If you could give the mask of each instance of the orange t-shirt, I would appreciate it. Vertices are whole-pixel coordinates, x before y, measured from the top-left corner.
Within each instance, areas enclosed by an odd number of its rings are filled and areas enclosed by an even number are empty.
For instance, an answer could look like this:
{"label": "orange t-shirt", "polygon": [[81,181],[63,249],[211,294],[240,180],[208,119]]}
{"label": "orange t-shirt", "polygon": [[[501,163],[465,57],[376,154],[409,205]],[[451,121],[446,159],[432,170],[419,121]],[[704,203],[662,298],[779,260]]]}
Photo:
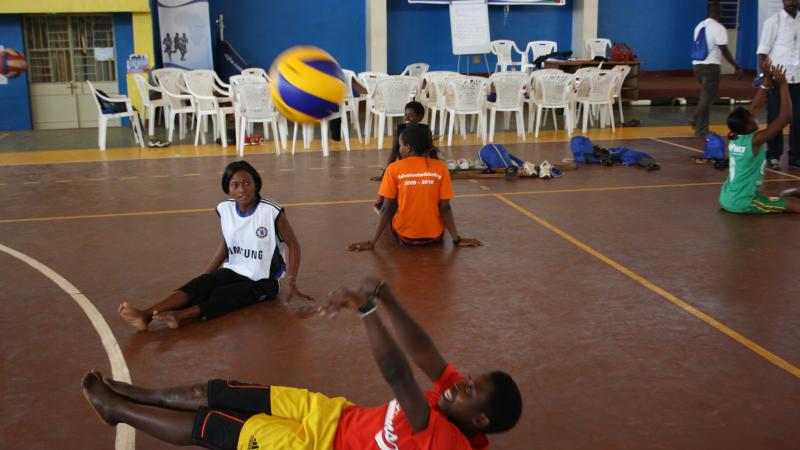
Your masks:
{"label": "orange t-shirt", "polygon": [[452,365],[448,365],[440,378],[433,385],[434,391],[426,391],[425,395],[430,407],[430,415],[427,428],[415,434],[396,399],[383,406],[368,408],[356,406],[346,407],[341,413],[334,445],[334,450],[488,450],[489,442],[485,435],[479,434],[469,439],[457,428],[436,405],[443,392],[459,381],[464,379]]}
{"label": "orange t-shirt", "polygon": [[439,201],[454,198],[449,171],[445,162],[418,156],[412,156],[393,162],[386,168],[380,188],[379,194],[385,198],[397,199],[398,208],[392,221],[392,226],[397,233],[404,237],[417,239],[424,238],[436,238],[442,235],[444,231],[444,222],[439,211]]}

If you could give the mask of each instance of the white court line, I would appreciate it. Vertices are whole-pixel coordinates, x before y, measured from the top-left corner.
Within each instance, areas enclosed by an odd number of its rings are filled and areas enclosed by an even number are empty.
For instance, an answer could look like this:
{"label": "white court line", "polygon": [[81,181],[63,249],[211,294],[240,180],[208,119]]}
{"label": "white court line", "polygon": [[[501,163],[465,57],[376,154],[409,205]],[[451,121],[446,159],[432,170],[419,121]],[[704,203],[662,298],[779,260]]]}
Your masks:
{"label": "white court line", "polygon": [[[648,139],[663,143],[682,148],[695,152],[700,153],[704,153],[704,151],[699,149],[667,141],[657,138],[650,138]],[[765,168],[765,170],[774,173],[789,177],[795,179],[800,179],[800,176],[798,176],[783,172],[771,169]]]}
{"label": "white court line", "polygon": [[[68,281],[48,267],[34,259],[22,253],[0,244],[0,250],[18,259],[34,268],[52,281],[73,298],[89,319],[97,332],[105,349],[111,365],[112,378],[123,382],[132,383],[128,367],[125,361],[118,343],[106,321],[90,300]],[[133,428],[124,424],[120,424],[116,428],[115,450],[133,450],[135,446],[135,432]],[[79,384],[77,379],[75,385]]]}

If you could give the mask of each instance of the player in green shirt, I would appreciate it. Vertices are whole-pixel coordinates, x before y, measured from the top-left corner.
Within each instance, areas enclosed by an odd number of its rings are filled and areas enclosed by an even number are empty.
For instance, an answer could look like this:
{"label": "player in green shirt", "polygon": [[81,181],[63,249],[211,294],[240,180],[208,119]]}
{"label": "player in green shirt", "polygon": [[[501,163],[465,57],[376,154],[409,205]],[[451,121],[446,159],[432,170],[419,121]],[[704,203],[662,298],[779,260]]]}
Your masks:
{"label": "player in green shirt", "polygon": [[[785,190],[777,196],[771,196],[758,190],[763,181],[766,158],[765,143],[777,136],[791,120],[791,101],[787,81],[781,66],[771,67],[769,61],[765,61],[764,66],[765,79],[762,88],[758,90],[751,104],[750,109],[738,108],[728,116],[727,123],[730,130],[728,147],[729,161],[729,174],[722,188],[719,201],[722,208],[728,212],[750,214],[768,214],[784,212],[800,212],[800,192],[796,189]],[[766,129],[760,130],[755,116],[766,102],[766,92],[777,85],[780,89],[781,103],[779,115]]]}

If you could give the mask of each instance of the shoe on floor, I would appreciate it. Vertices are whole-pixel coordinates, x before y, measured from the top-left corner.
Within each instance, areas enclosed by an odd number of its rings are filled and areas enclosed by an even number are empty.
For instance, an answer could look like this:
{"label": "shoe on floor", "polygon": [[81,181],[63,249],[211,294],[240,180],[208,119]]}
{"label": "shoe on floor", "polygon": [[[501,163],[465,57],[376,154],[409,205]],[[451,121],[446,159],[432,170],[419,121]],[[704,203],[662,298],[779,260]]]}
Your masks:
{"label": "shoe on floor", "polygon": [[539,178],[545,179],[549,179],[553,178],[553,174],[552,171],[553,167],[552,166],[549,162],[545,160],[540,164],[539,169]]}
{"label": "shoe on floor", "polygon": [[774,159],[768,159],[768,167],[772,170],[780,170],[781,168],[779,159],[772,158]]}
{"label": "shoe on floor", "polygon": [[523,165],[523,170],[524,172],[527,176],[536,177],[538,176],[538,171],[535,164],[530,162],[525,162]]}

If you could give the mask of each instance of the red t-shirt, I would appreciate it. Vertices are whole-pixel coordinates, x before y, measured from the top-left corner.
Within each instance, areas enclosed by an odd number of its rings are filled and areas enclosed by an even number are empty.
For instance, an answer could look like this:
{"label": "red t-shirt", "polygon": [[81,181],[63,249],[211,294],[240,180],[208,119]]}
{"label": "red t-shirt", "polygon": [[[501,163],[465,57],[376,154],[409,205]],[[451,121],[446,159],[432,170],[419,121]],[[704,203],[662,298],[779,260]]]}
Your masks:
{"label": "red t-shirt", "polygon": [[334,446],[336,450],[488,450],[489,442],[485,435],[479,434],[469,439],[457,428],[437,406],[438,401],[444,391],[464,378],[452,365],[448,365],[440,378],[433,385],[434,390],[424,392],[430,407],[429,423],[426,429],[418,433],[414,434],[410,424],[396,399],[383,406],[368,408],[353,406],[343,409],[339,422]]}

